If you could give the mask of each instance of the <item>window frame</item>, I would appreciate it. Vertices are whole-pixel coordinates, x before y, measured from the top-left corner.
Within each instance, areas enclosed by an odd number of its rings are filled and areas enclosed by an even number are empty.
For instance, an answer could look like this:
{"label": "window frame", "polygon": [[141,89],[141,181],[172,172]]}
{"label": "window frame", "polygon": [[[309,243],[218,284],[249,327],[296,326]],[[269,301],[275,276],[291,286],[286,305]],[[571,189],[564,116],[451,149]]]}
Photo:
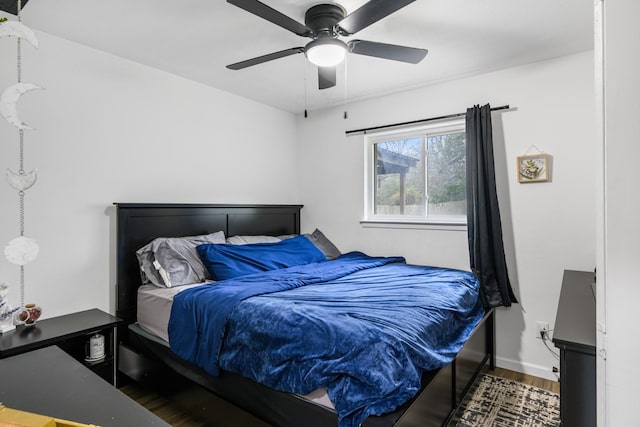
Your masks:
{"label": "window frame", "polygon": [[[365,134],[364,143],[364,159],[365,163],[364,178],[364,214],[361,224],[373,227],[388,226],[394,228],[424,228],[441,228],[453,230],[466,230],[467,220],[466,215],[431,216],[427,214],[423,216],[375,214],[376,167],[375,162],[376,157],[375,148],[376,143],[421,137],[426,145],[427,137],[451,133],[465,132],[465,118],[460,118],[415,126],[369,133]],[[425,193],[427,182],[427,172],[425,164]],[[423,162],[427,159],[426,154]]]}

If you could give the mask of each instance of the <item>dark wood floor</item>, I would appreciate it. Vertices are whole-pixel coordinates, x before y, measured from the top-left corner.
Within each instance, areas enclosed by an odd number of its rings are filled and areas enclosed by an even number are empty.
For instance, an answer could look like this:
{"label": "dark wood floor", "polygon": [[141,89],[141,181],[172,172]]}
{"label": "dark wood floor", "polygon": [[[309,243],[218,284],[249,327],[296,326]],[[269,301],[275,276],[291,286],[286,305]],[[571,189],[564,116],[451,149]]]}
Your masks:
{"label": "dark wood floor", "polygon": [[497,368],[493,371],[488,371],[489,374],[501,377],[536,387],[558,394],[560,393],[560,384],[558,381],[554,381],[522,373],[501,368]]}
{"label": "dark wood floor", "polygon": [[[120,390],[139,403],[173,426],[178,427],[268,427],[268,425],[201,388],[191,384],[180,378],[172,376],[161,384],[141,384],[132,382],[122,386]],[[487,373],[541,388],[559,394],[559,383],[557,382],[501,368],[497,368]]]}
{"label": "dark wood floor", "polygon": [[232,405],[200,387],[182,378],[167,372],[168,377],[161,384],[132,382],[119,387],[121,391],[174,427],[270,427],[269,425]]}

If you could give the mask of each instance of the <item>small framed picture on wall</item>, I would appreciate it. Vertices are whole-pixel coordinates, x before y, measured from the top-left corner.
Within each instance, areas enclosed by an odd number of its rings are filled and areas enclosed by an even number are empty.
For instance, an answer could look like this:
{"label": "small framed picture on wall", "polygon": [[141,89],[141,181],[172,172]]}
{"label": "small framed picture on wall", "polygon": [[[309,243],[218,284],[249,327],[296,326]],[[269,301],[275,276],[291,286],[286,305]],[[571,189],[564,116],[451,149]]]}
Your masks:
{"label": "small framed picture on wall", "polygon": [[520,183],[539,182],[544,182],[549,180],[549,156],[546,154],[540,153],[542,154],[529,155],[525,155],[517,157],[518,171],[518,180]]}

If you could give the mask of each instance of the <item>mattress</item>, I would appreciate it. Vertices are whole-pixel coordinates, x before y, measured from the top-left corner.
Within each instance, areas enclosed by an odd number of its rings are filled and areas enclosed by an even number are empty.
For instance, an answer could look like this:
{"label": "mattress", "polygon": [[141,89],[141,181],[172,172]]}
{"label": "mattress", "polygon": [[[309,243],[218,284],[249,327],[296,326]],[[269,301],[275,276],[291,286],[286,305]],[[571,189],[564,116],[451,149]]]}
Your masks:
{"label": "mattress", "polygon": [[138,289],[137,306],[137,322],[142,328],[167,342],[169,341],[167,328],[170,316],[174,296],[180,292],[190,288],[203,285],[199,283],[197,284],[168,288],[162,288],[152,285],[143,285]]}
{"label": "mattress", "polygon": [[[137,323],[141,328],[166,342],[167,347],[169,341],[167,329],[174,297],[177,294],[187,289],[204,285],[201,283],[169,288],[162,288],[152,285],[143,285],[138,288],[137,305]],[[333,409],[334,405],[329,398],[325,389],[318,389],[309,394],[302,397],[315,403]]]}

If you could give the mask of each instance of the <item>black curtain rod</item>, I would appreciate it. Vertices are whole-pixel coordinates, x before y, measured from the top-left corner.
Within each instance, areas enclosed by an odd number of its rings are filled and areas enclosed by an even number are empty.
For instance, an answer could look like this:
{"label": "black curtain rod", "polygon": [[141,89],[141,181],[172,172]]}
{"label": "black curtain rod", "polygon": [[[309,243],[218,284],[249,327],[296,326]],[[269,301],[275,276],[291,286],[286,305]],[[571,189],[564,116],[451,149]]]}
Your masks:
{"label": "black curtain rod", "polygon": [[[433,121],[440,120],[456,118],[465,116],[467,113],[457,113],[448,115],[417,120],[399,123],[384,125],[379,126],[346,131],[346,135],[348,136],[361,133],[365,135],[368,131],[384,129],[393,127],[410,125]],[[491,108],[491,111],[504,110],[511,108],[509,105],[503,105],[495,108]]]}

